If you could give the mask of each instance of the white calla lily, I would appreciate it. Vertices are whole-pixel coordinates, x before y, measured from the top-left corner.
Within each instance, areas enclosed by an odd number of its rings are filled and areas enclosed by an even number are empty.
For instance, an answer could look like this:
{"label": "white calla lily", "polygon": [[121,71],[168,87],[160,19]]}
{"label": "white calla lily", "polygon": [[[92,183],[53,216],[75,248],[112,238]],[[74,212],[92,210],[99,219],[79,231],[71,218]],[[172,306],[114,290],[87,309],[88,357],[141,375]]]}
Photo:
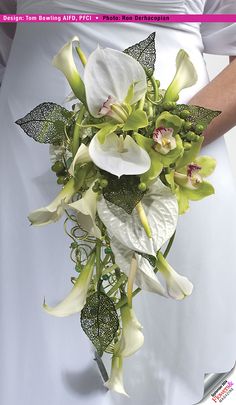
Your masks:
{"label": "white calla lily", "polygon": [[197,73],[193,64],[189,58],[189,56],[182,48],[178,53],[176,59],[176,72],[173,80],[167,89],[164,97],[164,101],[176,101],[181,90],[192,86],[196,83],[198,78]]}
{"label": "white calla lily", "polygon": [[64,212],[64,207],[71,199],[75,192],[74,179],[71,179],[64,187],[55,199],[46,207],[41,208],[34,211],[29,214],[28,218],[32,225],[36,226],[40,226],[56,222],[61,218]]}
{"label": "white calla lily", "polygon": [[130,104],[134,104],[142,98],[146,92],[147,88],[147,84],[146,75],[144,70],[140,63],[130,56],[122,52],[109,48],[101,49],[99,46],[95,51],[91,53],[85,67],[84,78],[84,82],[86,90],[86,95],[87,103],[90,113],[95,117],[101,116],[100,112],[104,104],[108,99],[112,99],[115,103],[122,104],[125,100],[129,89],[131,85],[134,85],[133,90],[133,95]]}
{"label": "white calla lily", "polygon": [[52,315],[59,317],[63,317],[71,315],[80,312],[84,306],[86,301],[87,294],[91,279],[94,267],[95,259],[95,253],[93,253],[88,260],[85,266],[82,270],[71,291],[68,295],[64,300],[54,307],[50,307],[44,302],[43,306],[46,312]]}
{"label": "white calla lily", "polygon": [[84,84],[81,78],[74,61],[73,54],[73,46],[79,46],[79,37],[75,36],[64,45],[54,57],[52,62],[53,66],[60,70],[66,77],[72,89],[75,96],[83,102],[85,102],[85,91]]}
{"label": "white calla lily", "polygon": [[94,186],[94,182],[87,191],[83,194],[82,198],[68,205],[71,208],[77,211],[78,221],[82,228],[89,233],[89,235],[95,236],[97,238],[101,238],[101,232],[96,224],[96,222],[97,200],[98,194],[93,191],[92,188]]}
{"label": "white calla lily", "polygon": [[121,308],[122,332],[120,340],[117,344],[115,351],[115,355],[123,357],[127,357],[131,356],[141,348],[144,342],[144,336],[142,332],[142,326],[136,317],[134,310],[128,306],[128,303]]}
{"label": "white calla lily", "polygon": [[128,395],[125,390],[123,383],[123,358],[115,355],[113,355],[112,359],[111,374],[109,380],[104,383],[104,386],[108,388],[108,389],[116,392],[120,394]]}
{"label": "white calla lily", "polygon": [[124,140],[122,136],[117,136],[114,132],[106,137],[104,143],[100,143],[98,136],[96,134],[91,141],[89,147],[89,153],[92,160],[98,167],[106,171],[119,177],[123,175],[134,175],[144,173],[150,168],[151,162],[148,153],[142,148],[128,135],[127,135]]}
{"label": "white calla lily", "polygon": [[177,300],[181,300],[185,298],[187,296],[191,295],[193,289],[193,285],[186,277],[179,274],[171,267],[167,261],[160,252],[158,258],[157,266],[159,270],[163,275],[166,281],[168,293],[171,297]]}
{"label": "white calla lily", "polygon": [[69,172],[73,177],[74,173],[76,164],[82,164],[90,162],[91,160],[89,153],[88,147],[84,144],[82,143],[78,149],[77,152],[69,169]]}

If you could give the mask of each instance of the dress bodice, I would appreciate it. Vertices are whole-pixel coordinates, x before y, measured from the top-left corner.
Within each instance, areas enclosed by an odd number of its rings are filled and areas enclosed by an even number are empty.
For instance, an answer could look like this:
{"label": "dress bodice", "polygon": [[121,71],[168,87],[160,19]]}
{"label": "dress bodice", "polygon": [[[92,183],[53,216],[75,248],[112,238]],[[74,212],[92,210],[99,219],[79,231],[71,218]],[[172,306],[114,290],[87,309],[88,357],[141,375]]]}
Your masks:
{"label": "dress bodice", "polygon": [[103,0],[91,0],[87,1],[75,0],[70,0],[65,2],[61,0],[45,0],[40,2],[36,2],[33,0],[18,0],[18,9],[25,12],[34,9],[36,11],[54,12],[56,8],[63,8],[74,13],[76,12],[101,13],[123,13],[121,12],[130,13],[185,13],[189,14],[196,13],[203,13],[206,0],[127,0],[115,0],[111,1]]}

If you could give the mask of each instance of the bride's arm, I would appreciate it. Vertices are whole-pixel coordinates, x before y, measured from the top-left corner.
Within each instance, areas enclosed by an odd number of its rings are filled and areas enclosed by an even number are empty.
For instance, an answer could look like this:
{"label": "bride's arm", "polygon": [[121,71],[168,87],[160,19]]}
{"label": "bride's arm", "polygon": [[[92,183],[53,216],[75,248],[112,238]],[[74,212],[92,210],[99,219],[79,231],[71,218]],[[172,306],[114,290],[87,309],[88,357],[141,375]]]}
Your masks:
{"label": "bride's arm", "polygon": [[201,90],[190,100],[189,104],[197,105],[216,110],[222,111],[222,114],[213,121],[205,132],[205,144],[212,142],[215,139],[225,134],[229,130],[236,125],[236,56],[230,57],[230,63],[220,74]]}

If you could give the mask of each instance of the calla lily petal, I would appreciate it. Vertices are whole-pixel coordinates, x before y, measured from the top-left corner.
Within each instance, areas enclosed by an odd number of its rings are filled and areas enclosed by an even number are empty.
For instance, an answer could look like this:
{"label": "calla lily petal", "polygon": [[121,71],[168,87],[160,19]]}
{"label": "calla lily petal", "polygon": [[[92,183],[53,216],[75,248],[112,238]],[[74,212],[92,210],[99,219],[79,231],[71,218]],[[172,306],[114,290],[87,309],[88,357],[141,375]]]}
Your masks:
{"label": "calla lily petal", "polygon": [[65,186],[56,198],[46,207],[41,208],[34,211],[29,214],[28,218],[31,223],[31,225],[40,226],[55,222],[59,220],[62,216],[64,212],[64,204],[68,203],[75,192],[74,184],[74,180],[72,178]]}
{"label": "calla lily petal", "polygon": [[75,35],[71,40],[64,45],[54,57],[52,62],[53,66],[60,70],[66,77],[76,97],[84,103],[85,101],[85,91],[84,84],[81,78],[74,61],[73,54],[73,44],[78,46],[79,42],[79,38]]}
{"label": "calla lily petal", "polygon": [[176,101],[181,90],[190,87],[196,83],[198,78],[197,73],[192,62],[190,61],[189,56],[182,48],[177,54],[176,63],[176,73],[173,80],[167,89],[164,97],[164,101]]}
{"label": "calla lily petal", "polygon": [[115,355],[123,357],[127,357],[131,356],[141,348],[144,342],[144,336],[142,332],[142,326],[137,319],[134,310],[126,304],[121,309],[122,329],[122,333],[121,338],[117,345],[115,349]]}
{"label": "calla lily petal", "polygon": [[168,292],[171,297],[177,300],[181,300],[185,298],[187,296],[191,295],[193,288],[193,284],[185,277],[177,273],[169,264],[166,260],[161,253],[159,253],[157,266],[159,270],[163,275],[166,281],[167,287]]}
{"label": "calla lily petal", "polygon": [[91,114],[95,117],[100,117],[99,113],[103,105],[108,99],[109,97],[119,103],[124,102],[128,91],[131,85],[134,84],[133,95],[130,104],[134,103],[141,99],[146,92],[147,88],[147,84],[146,75],[140,63],[130,56],[122,52],[109,48],[101,49],[99,46],[95,51],[91,53],[85,66],[84,79],[88,107]]}
{"label": "calla lily petal", "polygon": [[[89,153],[92,160],[98,167],[106,171],[119,177],[123,175],[134,175],[144,173],[150,168],[151,162],[150,158],[147,152],[142,148],[128,135],[126,136],[124,140],[117,136],[115,133],[106,136],[104,143],[100,143],[97,135],[94,136],[89,145]],[[122,141],[122,147],[120,146]]]}
{"label": "calla lily petal", "polygon": [[82,143],[78,149],[76,154],[71,165],[69,169],[69,172],[73,177],[74,173],[76,164],[81,164],[86,163],[91,161],[88,148],[85,144]]}
{"label": "calla lily petal", "polygon": [[89,234],[98,238],[101,238],[101,233],[95,221],[96,217],[97,203],[97,194],[92,189],[94,182],[87,191],[83,194],[82,198],[68,205],[71,208],[77,211],[78,220],[82,228],[89,233]]}
{"label": "calla lily petal", "polygon": [[111,390],[116,392],[120,394],[128,395],[125,390],[123,383],[123,359],[124,358],[113,355],[112,360],[111,374],[110,377],[108,381],[104,383],[104,386]]}
{"label": "calla lily petal", "polygon": [[45,311],[52,315],[59,317],[63,317],[68,316],[81,311],[85,304],[88,290],[90,283],[94,267],[95,257],[95,253],[93,253],[88,260],[85,266],[82,270],[77,280],[68,296],[64,300],[54,307],[49,307],[45,302],[43,305]]}

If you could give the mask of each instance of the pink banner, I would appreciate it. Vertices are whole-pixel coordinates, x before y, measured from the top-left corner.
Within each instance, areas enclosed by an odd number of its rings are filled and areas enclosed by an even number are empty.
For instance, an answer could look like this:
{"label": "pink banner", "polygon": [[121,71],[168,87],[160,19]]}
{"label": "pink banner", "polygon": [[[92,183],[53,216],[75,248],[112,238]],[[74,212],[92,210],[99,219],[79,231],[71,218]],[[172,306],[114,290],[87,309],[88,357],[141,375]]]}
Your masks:
{"label": "pink banner", "polygon": [[120,23],[153,23],[157,22],[162,23],[187,22],[236,22],[236,14],[164,14],[16,14],[18,15],[10,14],[0,14],[0,23],[66,23]]}

